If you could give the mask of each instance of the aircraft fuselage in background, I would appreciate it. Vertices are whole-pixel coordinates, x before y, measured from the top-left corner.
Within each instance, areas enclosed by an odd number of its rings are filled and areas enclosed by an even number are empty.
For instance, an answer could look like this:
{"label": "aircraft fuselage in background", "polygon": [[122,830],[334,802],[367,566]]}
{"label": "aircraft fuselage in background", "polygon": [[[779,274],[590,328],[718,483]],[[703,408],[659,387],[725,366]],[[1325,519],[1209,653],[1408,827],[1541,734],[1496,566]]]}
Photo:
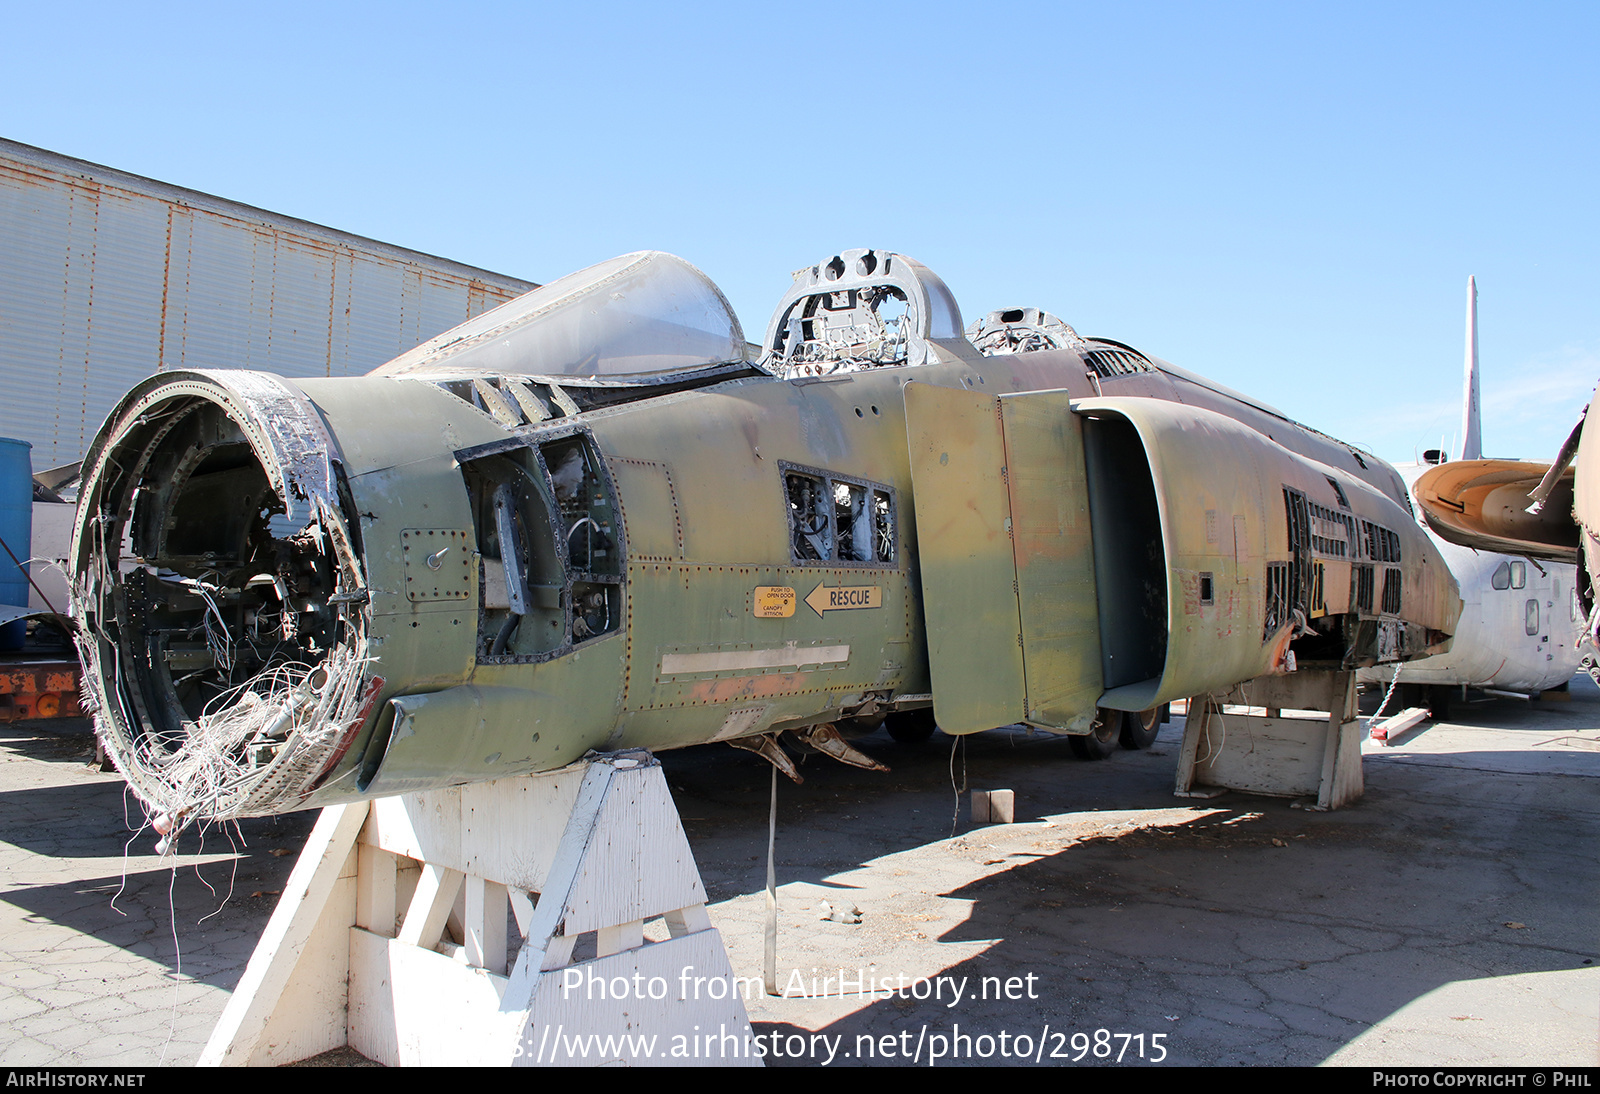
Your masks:
{"label": "aircraft fuselage in background", "polygon": [[[1541,564],[1527,558],[1459,546],[1435,535],[1435,543],[1456,578],[1464,606],[1448,652],[1399,665],[1399,683],[1428,686],[1492,688],[1534,694],[1563,686],[1577,673],[1582,655],[1577,643],[1583,629],[1583,616],[1578,604],[1575,566],[1550,560]],[[1395,666],[1361,669],[1360,681],[1386,687],[1393,681]],[[1409,484],[1435,464],[1397,466],[1399,473]]]}

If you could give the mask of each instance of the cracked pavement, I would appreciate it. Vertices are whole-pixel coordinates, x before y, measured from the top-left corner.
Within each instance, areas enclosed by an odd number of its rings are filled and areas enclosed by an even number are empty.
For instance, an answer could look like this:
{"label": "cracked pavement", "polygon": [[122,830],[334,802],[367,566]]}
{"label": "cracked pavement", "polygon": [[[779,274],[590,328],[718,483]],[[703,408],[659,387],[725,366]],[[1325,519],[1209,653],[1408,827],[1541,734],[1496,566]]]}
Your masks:
{"label": "cracked pavement", "polygon": [[[1166,1063],[1206,1065],[1594,1065],[1600,1061],[1600,890],[1595,851],[1600,825],[1600,691],[1578,681],[1571,702],[1458,704],[1454,720],[1407,735],[1396,747],[1366,746],[1366,796],[1347,810],[1316,814],[1286,800],[1232,793],[1209,801],[1177,801],[1171,791],[1183,721],[1175,716],[1150,753],[1124,752],[1098,763],[1074,762],[1064,741],[999,730],[968,741],[964,763],[970,787],[1016,791],[1017,824],[973,827],[963,809],[954,839],[948,739],[913,748],[874,738],[868,750],[895,769],[877,791],[866,774],[810,760],[804,787],[779,787],[780,988],[833,974],[832,998],[759,998],[748,1005],[757,1031],[805,1035],[805,1055],[772,1064],[817,1062],[836,1035],[839,1055],[896,1037],[892,1056],[836,1058],[836,1063],[905,1062],[921,1038],[924,1064],[938,1034],[976,1037],[959,1063],[1016,1061],[1019,1034],[1030,1039],[1033,1062],[1152,1062],[1164,1046]],[[663,756],[739,976],[761,975],[766,781],[762,772],[705,753]],[[976,986],[1034,975],[1037,999],[861,997],[853,982],[948,977]],[[860,925],[819,919],[821,902],[861,909]],[[1107,1030],[1109,1058],[1096,1057],[1096,1031]]]}
{"label": "cracked pavement", "polygon": [[220,828],[183,837],[180,856],[164,860],[154,853],[155,832],[131,833],[124,819],[144,816],[118,776],[92,767],[93,741],[83,720],[0,724],[0,1063],[10,1066],[34,1065],[128,1067],[194,1063],[246,963],[314,819],[310,814],[244,822],[234,842],[244,841],[237,856]]}
{"label": "cracked pavement", "polygon": [[[1212,800],[1175,800],[1171,790],[1183,719],[1175,717],[1151,751],[1076,762],[1065,741],[1008,730],[908,747],[876,734],[859,745],[894,770],[881,776],[809,756],[803,786],[779,786],[779,983],[792,997],[749,999],[754,1029],[802,1050],[767,1065],[924,1062],[943,1037],[950,1063],[1141,1063],[1218,1065],[1596,1065],[1600,1012],[1600,892],[1595,855],[1600,818],[1600,690],[1580,679],[1569,702],[1474,701],[1387,749],[1367,744],[1365,798],[1332,814],[1298,810],[1287,800],[1232,793]],[[128,1067],[194,1062],[245,964],[314,818],[310,813],[245,822],[233,848],[220,830],[185,838],[177,868],[154,854],[154,833],[129,833],[120,777],[92,769],[83,723],[0,725],[0,1064]],[[661,755],[737,976],[761,977],[768,769],[752,754],[711,746]],[[951,786],[951,770],[970,787],[1016,791],[1017,824],[974,826]]]}

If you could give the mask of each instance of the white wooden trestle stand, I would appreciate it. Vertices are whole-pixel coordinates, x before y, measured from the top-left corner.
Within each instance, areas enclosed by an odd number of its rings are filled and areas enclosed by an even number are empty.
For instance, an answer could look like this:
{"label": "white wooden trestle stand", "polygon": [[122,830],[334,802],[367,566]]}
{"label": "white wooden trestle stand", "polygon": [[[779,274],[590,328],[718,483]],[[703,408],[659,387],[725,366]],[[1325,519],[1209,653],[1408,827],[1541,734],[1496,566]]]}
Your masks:
{"label": "white wooden trestle stand", "polygon": [[[598,758],[557,772],[325,808],[256,950],[200,1059],[202,1065],[267,1065],[291,1062],[345,1045],[386,1065],[757,1064],[746,1011],[720,935],[706,916],[704,889],[659,765],[647,752]],[[508,904],[524,940],[507,976]],[[643,923],[663,916],[669,939],[646,943]],[[592,931],[596,956],[574,963],[574,943]]]}
{"label": "white wooden trestle stand", "polygon": [[[1362,796],[1364,789],[1360,744],[1362,732],[1356,704],[1355,673],[1303,668],[1294,674],[1260,677],[1220,693],[1190,699],[1175,788],[1179,797],[1210,797],[1229,789],[1261,794],[1310,798],[1309,807],[1321,810],[1336,809]],[[1327,711],[1326,717],[1285,717],[1288,710]],[[1265,708],[1265,715],[1225,711],[1225,705]]]}

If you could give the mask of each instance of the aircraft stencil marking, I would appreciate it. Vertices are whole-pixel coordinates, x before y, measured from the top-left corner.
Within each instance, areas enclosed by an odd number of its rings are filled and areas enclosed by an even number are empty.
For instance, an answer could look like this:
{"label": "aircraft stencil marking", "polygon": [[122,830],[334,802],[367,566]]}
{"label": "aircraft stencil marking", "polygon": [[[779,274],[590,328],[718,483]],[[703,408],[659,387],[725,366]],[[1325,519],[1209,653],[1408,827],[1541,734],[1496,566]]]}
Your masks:
{"label": "aircraft stencil marking", "polygon": [[850,650],[848,645],[816,647],[798,647],[792,642],[783,646],[763,649],[734,650],[694,653],[671,653],[662,655],[661,675],[739,670],[785,668],[798,668],[809,665],[822,665],[848,662]]}
{"label": "aircraft stencil marking", "polygon": [[882,608],[881,588],[877,586],[851,587],[828,587],[820,583],[806,599],[806,603],[821,617],[825,611]]}
{"label": "aircraft stencil marking", "polygon": [[758,618],[791,618],[795,611],[796,592],[792,587],[772,586],[759,586],[754,589],[753,613]]}

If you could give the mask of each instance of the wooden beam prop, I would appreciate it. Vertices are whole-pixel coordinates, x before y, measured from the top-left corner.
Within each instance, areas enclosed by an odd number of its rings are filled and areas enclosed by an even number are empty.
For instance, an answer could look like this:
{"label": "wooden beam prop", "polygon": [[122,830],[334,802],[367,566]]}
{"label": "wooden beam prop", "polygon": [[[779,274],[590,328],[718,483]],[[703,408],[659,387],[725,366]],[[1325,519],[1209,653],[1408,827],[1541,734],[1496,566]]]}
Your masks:
{"label": "wooden beam prop", "polygon": [[659,765],[647,752],[602,757],[546,775],[497,781],[325,809],[246,972],[201,1058],[202,1065],[282,1064],[345,1045],[385,1065],[759,1064],[743,1000],[761,984],[734,977],[721,939],[705,912],[705,892]]}
{"label": "wooden beam prop", "polygon": [[[1225,691],[1191,698],[1174,790],[1181,797],[1210,797],[1226,790],[1311,799],[1305,804],[1320,811],[1338,808],[1360,797],[1364,791],[1360,746],[1362,731],[1356,706],[1354,673],[1306,669],[1289,675],[1258,678]],[[1286,711],[1326,712],[1324,716],[1284,716]],[[1239,708],[1265,709],[1262,715]]]}

